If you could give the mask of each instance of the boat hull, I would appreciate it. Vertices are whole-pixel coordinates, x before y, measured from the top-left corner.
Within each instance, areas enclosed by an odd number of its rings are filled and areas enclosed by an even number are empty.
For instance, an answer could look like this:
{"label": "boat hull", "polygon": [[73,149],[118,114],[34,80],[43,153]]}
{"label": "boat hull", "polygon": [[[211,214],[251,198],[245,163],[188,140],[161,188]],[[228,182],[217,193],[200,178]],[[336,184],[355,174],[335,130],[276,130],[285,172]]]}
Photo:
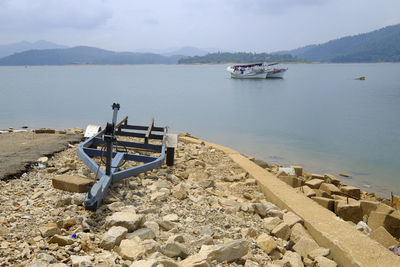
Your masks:
{"label": "boat hull", "polygon": [[286,69],[273,69],[275,70],[268,71],[266,74],[266,78],[283,78],[284,73],[288,70]]}
{"label": "boat hull", "polygon": [[231,78],[240,79],[265,79],[266,77],[266,73],[249,74],[243,74],[235,73],[231,73]]}

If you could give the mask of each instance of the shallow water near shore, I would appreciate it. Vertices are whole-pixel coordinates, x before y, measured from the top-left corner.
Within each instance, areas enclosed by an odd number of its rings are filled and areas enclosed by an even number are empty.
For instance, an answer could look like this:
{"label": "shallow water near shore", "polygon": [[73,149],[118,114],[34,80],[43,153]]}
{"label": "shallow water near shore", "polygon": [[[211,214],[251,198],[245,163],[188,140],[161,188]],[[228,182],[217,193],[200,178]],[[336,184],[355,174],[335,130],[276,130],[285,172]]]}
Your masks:
{"label": "shallow water near shore", "polygon": [[[350,174],[351,178],[341,178],[344,183],[360,186],[363,190],[376,192],[387,197],[393,192],[400,195],[400,64],[383,63],[376,64],[290,64],[284,79],[264,80],[236,80],[230,78],[225,65],[201,65],[191,66],[169,65],[104,66],[0,67],[0,129],[11,127],[18,128],[26,124],[29,128],[50,127],[57,128],[80,127],[85,128],[87,124],[103,125],[112,118],[111,103],[116,102],[121,104],[119,119],[128,114],[130,123],[148,124],[153,116],[157,125],[169,125],[171,132],[189,132],[197,137],[231,147],[245,154],[254,156],[266,161],[285,165],[294,164],[303,166],[306,171],[319,173]],[[366,81],[355,80],[361,76],[366,76]]]}

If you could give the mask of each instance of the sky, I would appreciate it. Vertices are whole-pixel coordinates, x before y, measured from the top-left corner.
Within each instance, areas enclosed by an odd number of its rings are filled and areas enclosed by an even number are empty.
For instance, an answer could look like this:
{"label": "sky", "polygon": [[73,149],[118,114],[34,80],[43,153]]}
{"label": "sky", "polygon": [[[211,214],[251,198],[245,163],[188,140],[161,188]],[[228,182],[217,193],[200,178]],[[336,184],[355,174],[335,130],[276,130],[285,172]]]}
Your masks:
{"label": "sky", "polygon": [[23,41],[47,40],[59,44],[70,46],[87,45],[116,51],[157,50],[190,46],[211,50],[257,52],[272,52],[297,48],[305,45],[322,43],[345,36],[368,32],[387,26],[400,23],[400,0],[394,0],[187,0],[0,0],[0,45]]}

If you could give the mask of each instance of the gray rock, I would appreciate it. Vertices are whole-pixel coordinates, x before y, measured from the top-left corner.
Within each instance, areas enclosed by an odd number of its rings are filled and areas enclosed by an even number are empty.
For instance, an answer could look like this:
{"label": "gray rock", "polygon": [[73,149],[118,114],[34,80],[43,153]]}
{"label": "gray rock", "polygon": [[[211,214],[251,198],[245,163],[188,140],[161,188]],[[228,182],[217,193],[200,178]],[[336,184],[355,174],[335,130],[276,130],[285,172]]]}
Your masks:
{"label": "gray rock", "polygon": [[56,243],[61,246],[64,246],[73,244],[74,242],[69,236],[53,235],[48,242],[51,243]]}
{"label": "gray rock", "polygon": [[102,240],[100,244],[100,247],[110,250],[111,249],[115,246],[118,246],[127,233],[128,229],[124,227],[120,226],[113,226],[105,233]]}
{"label": "gray rock", "polygon": [[131,239],[137,236],[138,237],[142,240],[149,239],[154,239],[156,236],[152,229],[148,228],[141,228],[133,232],[126,235],[126,239]]}
{"label": "gray rock", "polygon": [[156,237],[157,236],[158,236],[160,231],[159,230],[159,224],[153,221],[146,221],[143,225],[144,227],[152,229]]}
{"label": "gray rock", "polygon": [[163,216],[163,220],[166,221],[175,222],[179,221],[179,216],[176,214],[170,214]]}
{"label": "gray rock", "polygon": [[150,259],[146,260],[143,260],[135,261],[129,266],[132,267],[155,267],[159,265],[160,264],[158,260],[154,259]]}
{"label": "gray rock", "polygon": [[155,253],[159,251],[160,251],[160,244],[154,240],[152,239],[146,239],[141,242],[141,244],[144,248],[147,255]]}
{"label": "gray rock", "polygon": [[138,258],[143,256],[145,253],[145,247],[141,244],[140,239],[137,237],[133,239],[126,239],[122,240],[119,246],[118,252],[121,257],[125,260],[129,260],[133,261],[138,259]]}
{"label": "gray rock", "polygon": [[171,186],[166,182],[162,180],[159,180],[155,182],[150,186],[149,185],[149,189],[152,191],[157,191],[163,188],[165,188],[169,189]]}
{"label": "gray rock", "polygon": [[36,259],[32,261],[25,266],[28,267],[48,267],[49,265],[50,264],[46,261],[41,259]]}
{"label": "gray rock", "polygon": [[170,221],[161,220],[157,222],[159,226],[163,229],[167,231],[169,231],[174,228],[176,224]]}
{"label": "gray rock", "polygon": [[314,266],[317,267],[337,267],[337,264],[333,261],[325,257],[321,256],[317,256],[315,259]]}
{"label": "gray rock", "polygon": [[260,203],[256,203],[255,205],[254,203],[254,209],[256,213],[262,217],[265,217],[267,214],[267,208],[264,204]]}
{"label": "gray rock", "polygon": [[125,212],[127,211],[123,212],[117,212],[110,216],[106,217],[106,227],[119,226],[120,226],[124,227],[128,229],[128,231],[133,231],[143,225],[144,221],[144,215],[135,214],[131,212]]}
{"label": "gray rock", "polygon": [[304,265],[303,263],[300,255],[294,252],[290,251],[286,251],[286,252],[283,257],[282,260],[285,264],[286,262],[290,263],[290,266],[293,267],[304,267]]}
{"label": "gray rock", "polygon": [[185,243],[185,239],[183,235],[179,234],[172,236],[169,238],[168,237],[167,243],[171,243],[176,242],[181,243]]}
{"label": "gray rock", "polygon": [[167,243],[165,246],[161,247],[161,253],[162,253],[167,256],[173,258],[178,258],[178,257],[182,259],[186,258],[189,255],[186,248],[181,244],[179,243],[174,242],[170,243]]}
{"label": "gray rock", "polygon": [[41,233],[42,237],[48,237],[52,236],[56,234],[61,234],[61,231],[58,226],[57,223],[53,222],[51,222],[44,226],[39,228],[39,229]]}
{"label": "gray rock", "polygon": [[37,255],[37,259],[40,259],[45,261],[49,263],[49,264],[54,263],[56,262],[56,258],[54,256],[44,253],[40,253]]}
{"label": "gray rock", "polygon": [[93,257],[89,256],[80,256],[72,255],[71,257],[71,261],[72,267],[86,267],[93,266],[92,259],[93,261]]}
{"label": "gray rock", "polygon": [[249,245],[248,241],[244,239],[239,239],[241,240],[236,240],[221,244],[210,246],[205,246],[207,245],[202,246],[201,250],[200,250],[199,254],[203,254],[206,255],[206,259],[210,261],[224,262],[225,261],[230,262],[239,259],[248,253],[248,245]]}

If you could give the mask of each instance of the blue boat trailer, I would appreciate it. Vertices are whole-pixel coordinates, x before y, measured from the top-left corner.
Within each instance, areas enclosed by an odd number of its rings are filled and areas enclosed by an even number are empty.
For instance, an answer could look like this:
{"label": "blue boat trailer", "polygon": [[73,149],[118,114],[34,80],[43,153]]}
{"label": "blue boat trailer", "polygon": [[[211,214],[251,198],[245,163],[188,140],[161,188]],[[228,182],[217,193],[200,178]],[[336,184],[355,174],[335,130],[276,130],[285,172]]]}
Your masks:
{"label": "blue boat trailer", "polygon": [[[166,162],[168,166],[172,166],[174,161],[174,152],[177,141],[177,135],[167,135],[167,127],[158,127],[154,126],[154,117],[149,126],[129,125],[127,116],[117,124],[117,115],[120,108],[119,104],[115,103],[112,105],[113,113],[112,122],[106,124],[105,128],[78,146],[78,156],[88,167],[95,175],[97,181],[87,193],[83,204],[87,210],[95,210],[100,206],[107,195],[112,185],[120,180],[134,176],[161,167],[164,161],[165,155],[167,155]],[[128,149],[160,153],[159,157],[148,156],[140,154],[135,154],[129,153]],[[119,169],[128,161],[142,162],[141,165],[122,170]],[[129,137],[135,137],[136,139],[143,140],[143,142],[136,142],[117,140],[118,136]],[[104,169],[92,159],[94,157],[101,157],[101,162],[105,165]],[[167,148],[167,152],[165,153],[167,138],[172,140],[172,145]],[[151,144],[149,140],[161,140],[161,144]]]}

